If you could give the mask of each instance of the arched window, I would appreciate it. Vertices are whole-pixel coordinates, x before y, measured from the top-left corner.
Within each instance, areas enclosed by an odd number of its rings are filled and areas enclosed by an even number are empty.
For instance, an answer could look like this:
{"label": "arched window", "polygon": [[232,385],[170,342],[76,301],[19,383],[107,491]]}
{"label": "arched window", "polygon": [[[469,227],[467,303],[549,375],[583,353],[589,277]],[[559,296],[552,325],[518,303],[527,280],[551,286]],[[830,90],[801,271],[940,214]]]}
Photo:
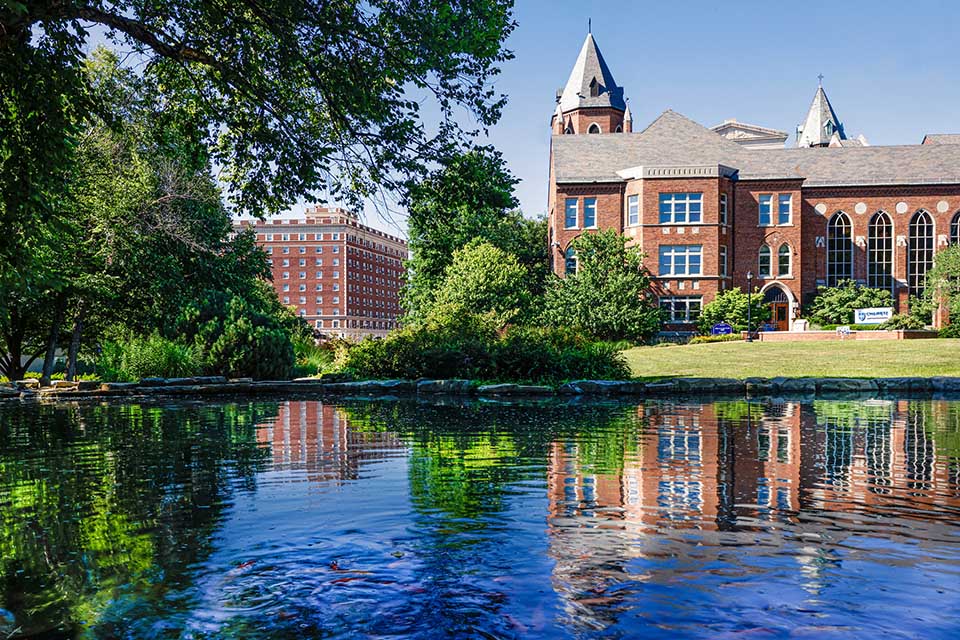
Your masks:
{"label": "arched window", "polygon": [[572,275],[576,274],[577,268],[577,262],[576,253],[573,247],[569,247],[565,253],[565,275]]}
{"label": "arched window", "polygon": [[835,286],[840,280],[853,279],[853,250],[852,227],[850,219],[844,212],[839,211],[829,221],[827,229],[827,286]]}
{"label": "arched window", "polygon": [[597,97],[599,94],[599,90],[600,86],[595,76],[591,81],[589,88],[589,92],[591,97]]}
{"label": "arched window", "polygon": [[950,240],[951,244],[960,244],[960,211],[957,211],[953,217],[950,226]]}
{"label": "arched window", "polygon": [[575,133],[574,130],[572,123],[572,119],[570,122],[569,120],[564,131],[564,133],[569,135]]}
{"label": "arched window", "polygon": [[778,276],[789,276],[791,273],[792,251],[787,243],[783,243],[778,250],[778,265],[777,272]]}
{"label": "arched window", "polygon": [[622,133],[623,130],[621,125],[617,125],[617,126],[615,129],[615,133]]}
{"label": "arched window", "polygon": [[915,213],[910,222],[909,229],[908,262],[908,282],[910,295],[920,296],[924,290],[926,273],[933,266],[934,246],[934,227],[932,218],[928,212],[921,209]]}
{"label": "arched window", "polygon": [[593,123],[589,126],[588,130],[588,134],[597,134],[601,133],[601,131],[600,127],[597,123]]}
{"label": "arched window", "polygon": [[759,251],[758,266],[758,277],[762,278],[766,278],[770,277],[772,272],[771,261],[771,251],[770,247],[766,245],[762,245]]}
{"label": "arched window", "polygon": [[887,213],[883,211],[879,211],[874,214],[869,223],[867,256],[868,260],[868,284],[869,288],[883,289],[893,291],[893,260],[894,242],[892,221]]}

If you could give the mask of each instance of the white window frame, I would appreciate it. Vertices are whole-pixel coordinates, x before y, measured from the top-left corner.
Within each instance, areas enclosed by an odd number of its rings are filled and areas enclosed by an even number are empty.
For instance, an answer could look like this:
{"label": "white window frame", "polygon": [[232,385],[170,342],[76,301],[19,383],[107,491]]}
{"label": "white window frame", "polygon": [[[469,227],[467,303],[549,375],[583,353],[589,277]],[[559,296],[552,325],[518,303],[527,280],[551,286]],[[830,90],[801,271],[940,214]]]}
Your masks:
{"label": "white window frame", "polygon": [[[777,224],[785,226],[792,224],[793,211],[792,204],[792,194],[778,194],[777,201]],[[786,221],[781,220],[783,213],[781,209],[783,204],[785,200],[787,205]]]}
{"label": "white window frame", "polygon": [[720,193],[719,214],[719,223],[725,227],[728,223],[728,197],[726,193]]}
{"label": "white window frame", "polygon": [[[774,194],[770,193],[758,194],[758,226],[763,227],[774,226],[773,220],[774,212],[773,208]],[[767,209],[766,214],[764,213],[764,209],[765,205]],[[764,216],[766,215],[766,222],[764,222]]]}
{"label": "white window frame", "polygon": [[[659,277],[678,277],[701,276],[703,272],[703,251],[702,245],[660,245],[658,251],[658,273]],[[677,271],[677,256],[684,256],[684,271]],[[691,258],[695,256],[698,260],[698,267],[696,271],[691,271]],[[668,270],[663,271],[663,260],[666,254],[670,257]]]}
{"label": "white window frame", "polygon": [[[703,310],[703,296],[665,296],[660,298],[658,306],[662,309],[668,308],[669,315],[664,321],[669,324],[691,324],[696,322]],[[679,302],[684,306],[684,312],[682,318],[678,319],[675,313],[676,310],[675,305]],[[695,316],[691,317],[691,303],[696,303],[697,308]]]}
{"label": "white window frame", "polygon": [[[564,229],[577,229],[579,223],[580,215],[579,211],[580,207],[578,198],[566,198],[564,202]],[[569,224],[570,220],[569,215],[571,203],[574,205],[574,209],[573,226]]]}
{"label": "white window frame", "polygon": [[629,195],[627,199],[627,203],[626,226],[638,226],[640,223],[640,214],[639,195]]}
{"label": "white window frame", "polygon": [[[703,192],[660,192],[658,196],[658,223],[664,225],[703,225]],[[699,204],[699,210],[696,221],[691,219],[691,204]],[[678,205],[683,205],[684,220],[678,220]],[[669,212],[663,213],[664,205],[668,205]]]}

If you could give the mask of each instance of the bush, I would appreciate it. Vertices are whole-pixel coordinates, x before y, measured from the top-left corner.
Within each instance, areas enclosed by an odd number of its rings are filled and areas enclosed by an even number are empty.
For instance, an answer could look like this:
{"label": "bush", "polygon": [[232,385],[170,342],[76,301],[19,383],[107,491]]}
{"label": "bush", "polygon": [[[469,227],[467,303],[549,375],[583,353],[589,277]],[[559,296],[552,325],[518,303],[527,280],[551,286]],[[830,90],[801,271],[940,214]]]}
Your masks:
{"label": "bush", "polygon": [[833,287],[818,287],[817,294],[812,303],[808,306],[806,314],[812,323],[819,325],[847,325],[853,322],[855,309],[894,306],[891,291],[883,289],[872,289],[859,284],[853,280],[843,280]]}
{"label": "bush", "polygon": [[719,293],[714,299],[703,308],[698,323],[698,329],[703,334],[709,334],[714,325],[725,321],[732,326],[735,333],[747,330],[748,305],[750,306],[752,328],[755,332],[763,323],[770,320],[771,312],[769,305],[764,303],[762,294],[756,293],[749,295],[738,288],[734,288]]}
{"label": "bush", "polygon": [[742,335],[738,333],[732,333],[734,334],[721,335],[695,336],[688,344],[701,344],[725,342],[743,341]]}
{"label": "bush", "polygon": [[914,315],[908,314],[895,314],[879,328],[895,330],[897,329],[916,330],[920,330],[924,329],[926,325],[921,319]]}
{"label": "bush", "polygon": [[328,342],[317,344],[312,337],[305,339],[296,339],[293,343],[295,360],[294,375],[297,377],[314,376],[333,371],[337,348],[337,344],[333,342]]}
{"label": "bush", "polygon": [[123,341],[109,341],[103,344],[100,357],[97,364],[98,375],[104,380],[119,381],[136,381],[148,377],[185,377],[195,375],[200,372],[200,364],[190,347],[167,339],[157,334],[146,337],[131,336]]}
{"label": "bush", "polygon": [[553,383],[576,378],[620,379],[630,377],[629,369],[617,345],[595,341],[572,329],[512,327],[503,332],[496,331],[497,319],[491,315],[480,316],[464,312],[460,307],[448,305],[434,309],[426,319],[395,331],[382,340],[368,339],[344,351],[341,363],[343,372],[359,378],[461,378],[530,383]]}

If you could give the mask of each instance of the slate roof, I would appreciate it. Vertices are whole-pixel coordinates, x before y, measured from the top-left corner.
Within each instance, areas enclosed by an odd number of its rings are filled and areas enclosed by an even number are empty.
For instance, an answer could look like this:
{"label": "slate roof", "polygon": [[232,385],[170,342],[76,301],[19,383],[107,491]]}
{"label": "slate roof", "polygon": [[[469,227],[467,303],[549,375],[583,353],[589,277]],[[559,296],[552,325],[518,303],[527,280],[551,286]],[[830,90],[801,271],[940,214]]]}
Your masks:
{"label": "slate roof", "polygon": [[747,149],[669,109],[640,133],[579,135],[555,135],[552,139],[555,177],[558,183],[623,182],[617,172],[639,166],[700,166],[721,164],[738,170],[737,178],[741,180],[764,179],[804,179],[804,186],[834,186],[924,184],[960,184],[960,145],[948,144],[771,149]]}
{"label": "slate roof", "polygon": [[[588,34],[560,97],[560,105],[563,112],[585,107],[611,107],[626,110],[622,87],[618,87],[591,33]],[[591,97],[590,85],[595,78],[598,83],[599,95]]]}
{"label": "slate roof", "polygon": [[[819,86],[807,114],[804,124],[800,128],[800,134],[798,138],[798,146],[804,147],[824,145],[828,144],[834,133],[838,134],[841,140],[847,139],[841,122],[834,111],[822,87]],[[832,126],[827,128],[828,123]]]}
{"label": "slate roof", "polygon": [[923,144],[947,144],[960,145],[960,134],[928,134],[924,137]]}

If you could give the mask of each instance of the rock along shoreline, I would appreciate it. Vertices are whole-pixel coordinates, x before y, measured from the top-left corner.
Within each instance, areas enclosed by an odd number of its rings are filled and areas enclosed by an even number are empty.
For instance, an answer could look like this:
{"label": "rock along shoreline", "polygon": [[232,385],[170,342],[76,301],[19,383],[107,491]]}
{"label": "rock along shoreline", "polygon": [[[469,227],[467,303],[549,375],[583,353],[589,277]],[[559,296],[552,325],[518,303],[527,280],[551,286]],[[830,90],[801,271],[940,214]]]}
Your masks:
{"label": "rock along shoreline", "polygon": [[282,393],[311,394],[333,396],[414,396],[418,397],[455,396],[501,399],[505,398],[650,397],[751,397],[865,395],[960,396],[960,377],[909,377],[868,379],[846,378],[700,378],[680,377],[653,381],[625,380],[620,381],[592,380],[572,381],[558,386],[526,385],[509,383],[483,384],[467,379],[423,380],[374,380],[347,382],[331,382],[313,378],[273,381],[256,381],[246,378],[228,380],[219,376],[190,378],[149,378],[136,382],[57,382],[53,387],[39,388],[36,380],[26,380],[0,385],[0,400],[26,400],[51,401],[80,399],[160,397],[169,396],[203,397],[241,395],[274,395]]}

